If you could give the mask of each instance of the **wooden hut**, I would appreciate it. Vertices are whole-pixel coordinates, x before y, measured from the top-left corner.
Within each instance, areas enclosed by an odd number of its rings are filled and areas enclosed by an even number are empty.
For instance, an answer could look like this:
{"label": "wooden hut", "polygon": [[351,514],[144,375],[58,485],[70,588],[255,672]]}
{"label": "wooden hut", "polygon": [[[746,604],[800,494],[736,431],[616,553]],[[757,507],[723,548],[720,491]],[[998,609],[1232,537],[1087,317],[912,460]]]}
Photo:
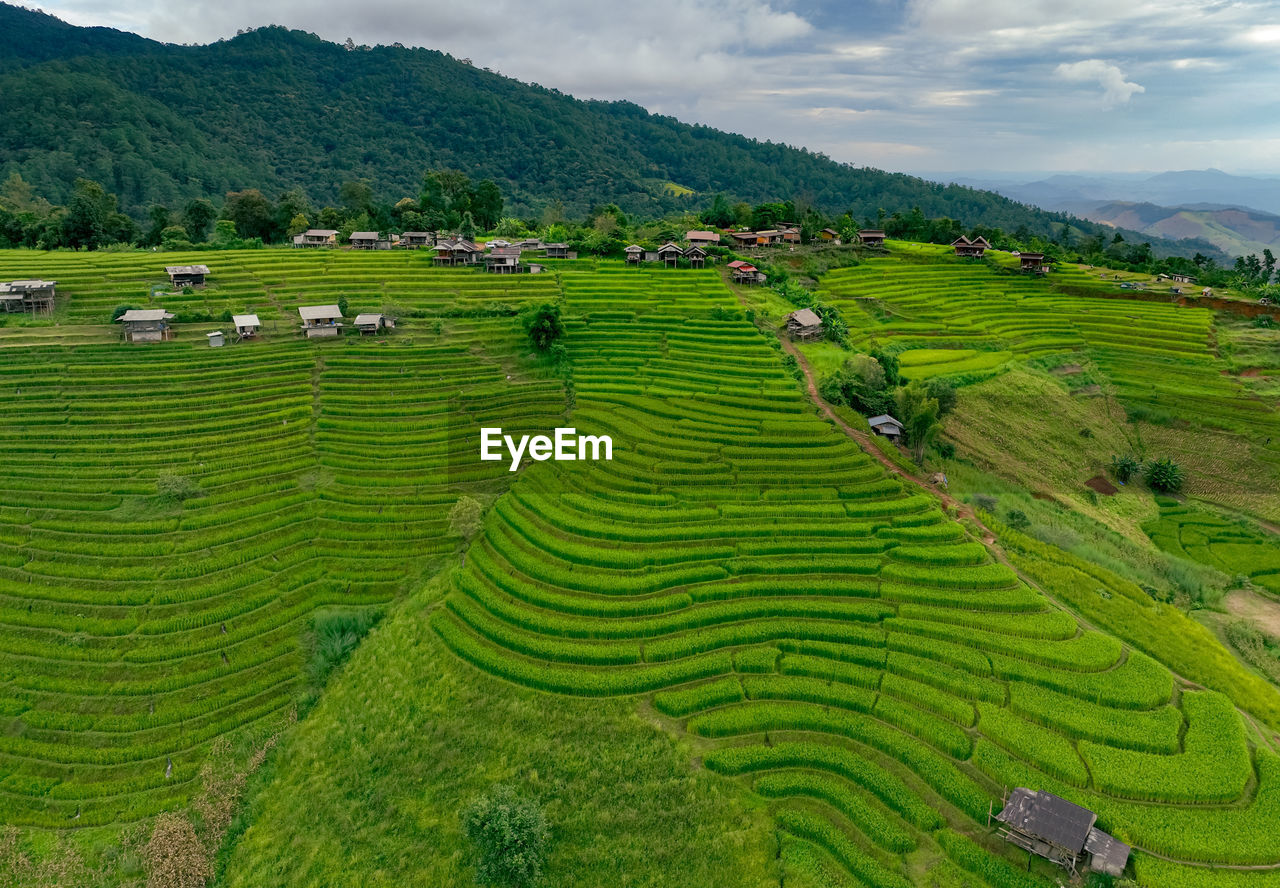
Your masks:
{"label": "wooden hut", "polygon": [[569,245],[564,243],[544,244],[545,253],[546,259],[567,259],[574,258],[570,251]]}
{"label": "wooden hut", "polygon": [[895,442],[901,438],[904,432],[903,424],[890,415],[885,414],[872,417],[868,419],[868,424],[874,432]]}
{"label": "wooden hut", "polygon": [[204,265],[187,265],[185,266],[167,266],[165,270],[170,280],[172,286],[175,290],[185,287],[203,287],[205,283],[205,278],[210,272],[208,267]]}
{"label": "wooden hut", "polygon": [[803,308],[792,312],[786,319],[786,329],[792,339],[799,339],[803,341],[822,338],[822,318],[810,308]]}
{"label": "wooden hut", "polygon": [[839,233],[837,230],[830,228],[824,228],[818,232],[818,237],[821,241],[832,243],[835,245],[840,245],[841,241]]}
{"label": "wooden hut", "polygon": [[164,341],[172,338],[172,330],[169,323],[175,316],[162,308],[158,309],[129,309],[116,320],[122,324],[125,341],[135,343]]}
{"label": "wooden hut", "polygon": [[221,331],[214,331],[206,334],[210,347],[215,348],[219,348],[225,346],[225,334]]}
{"label": "wooden hut", "polygon": [[303,306],[298,309],[302,322],[301,327],[307,338],[328,338],[340,336],[343,328],[343,315],[338,305],[324,305],[322,306]]}
{"label": "wooden hut", "polygon": [[52,314],[56,297],[56,281],[31,279],[29,280],[17,280],[7,283],[0,283],[0,309],[7,313],[18,312],[29,312],[33,314]]}
{"label": "wooden hut", "polygon": [[751,247],[761,245],[763,242],[755,231],[744,231],[731,233],[730,236],[736,244],[741,247]]}
{"label": "wooden hut", "polygon": [[801,233],[799,229],[795,228],[787,228],[781,230],[781,242],[787,244],[795,245],[801,243]]}
{"label": "wooden hut", "polygon": [[310,229],[305,232],[294,237],[293,242],[295,247],[319,248],[336,246],[338,230],[326,229]]}
{"label": "wooden hut", "polygon": [[380,239],[378,232],[370,231],[361,231],[359,232],[353,232],[349,237],[350,244],[353,249],[368,250],[373,250],[378,248]]}
{"label": "wooden hut", "polygon": [[395,319],[380,313],[363,313],[356,316],[353,322],[354,327],[363,335],[368,334],[375,334],[382,331],[395,328]]}
{"label": "wooden hut", "polygon": [[1046,263],[1044,254],[1023,252],[1019,255],[1020,261],[1020,271],[1042,275],[1047,273],[1049,269]]}
{"label": "wooden hut", "polygon": [[398,242],[398,246],[409,249],[415,249],[423,247],[435,246],[436,237],[434,232],[418,231],[420,232],[403,232]]}
{"label": "wooden hut", "polygon": [[627,264],[640,264],[644,257],[644,248],[633,243],[624,249]]}
{"label": "wooden hut", "polygon": [[507,246],[496,248],[484,256],[485,270],[492,273],[505,274],[512,274],[520,271],[520,260],[521,252],[520,248]]}
{"label": "wooden hut", "polygon": [[235,328],[236,335],[238,340],[253,338],[258,335],[262,326],[259,317],[255,314],[246,314],[242,315],[233,315],[232,319],[232,323]]}
{"label": "wooden hut", "polygon": [[885,232],[880,229],[862,229],[858,231],[858,237],[862,246],[867,247],[883,248],[885,243]]}
{"label": "wooden hut", "polygon": [[700,230],[691,230],[686,233],[685,238],[691,246],[704,248],[714,246],[718,246],[720,242],[720,237],[718,233],[712,231]]}
{"label": "wooden hut", "polygon": [[1169,279],[1177,283],[1194,285],[1197,282],[1195,277],[1185,274],[1173,273],[1168,275]]}
{"label": "wooden hut", "polygon": [[968,258],[981,258],[986,250],[990,245],[983,236],[972,240],[962,235],[951,243],[956,256]]}
{"label": "wooden hut", "polygon": [[1010,795],[996,818],[1002,825],[998,831],[1007,841],[1059,865],[1073,874],[1086,860],[1093,870],[1119,877],[1125,870],[1131,847],[1096,829],[1096,814],[1051,793],[1018,787]]}
{"label": "wooden hut", "polygon": [[706,250],[698,246],[691,246],[683,251],[684,258],[688,260],[692,268],[700,268],[704,267],[708,255]]}
{"label": "wooden hut", "polygon": [[659,261],[662,261],[668,267],[677,267],[684,254],[683,250],[674,243],[668,242],[658,249],[657,253]]}
{"label": "wooden hut", "polygon": [[752,264],[739,260],[729,263],[732,275],[733,282],[746,285],[758,285],[766,282],[766,276]]}
{"label": "wooden hut", "polygon": [[435,264],[447,266],[472,265],[477,264],[483,251],[473,242],[463,239],[447,239],[437,243],[435,247],[437,254],[433,260]]}

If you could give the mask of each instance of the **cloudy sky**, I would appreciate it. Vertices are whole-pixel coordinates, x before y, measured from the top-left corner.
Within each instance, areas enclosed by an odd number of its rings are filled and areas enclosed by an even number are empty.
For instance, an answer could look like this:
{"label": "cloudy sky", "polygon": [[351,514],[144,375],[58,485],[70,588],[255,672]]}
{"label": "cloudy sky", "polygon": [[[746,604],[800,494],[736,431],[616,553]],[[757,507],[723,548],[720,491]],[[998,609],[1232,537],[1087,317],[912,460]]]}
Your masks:
{"label": "cloudy sky", "polygon": [[39,0],[44,10],[77,24],[109,25],[173,43],[208,42],[260,24],[279,24],[314,32],[330,40],[432,47],[519,79],[544,84],[581,97],[626,98],[662,113],[748,135],[807,146],[842,161],[913,172],[991,171],[1224,169],[1229,172],[1280,173],[1280,0],[818,0],[647,0],[633,4],[592,0],[483,0],[477,4],[428,0]]}

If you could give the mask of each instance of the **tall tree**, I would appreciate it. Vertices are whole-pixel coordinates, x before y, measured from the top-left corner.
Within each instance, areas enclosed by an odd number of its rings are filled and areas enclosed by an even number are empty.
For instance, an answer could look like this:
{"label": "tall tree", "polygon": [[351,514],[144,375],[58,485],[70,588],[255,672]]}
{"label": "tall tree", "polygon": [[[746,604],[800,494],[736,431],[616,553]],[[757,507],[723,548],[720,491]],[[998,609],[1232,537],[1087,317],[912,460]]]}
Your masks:
{"label": "tall tree", "polygon": [[478,183],[471,198],[471,210],[475,220],[485,230],[492,230],[501,219],[504,202],[502,194],[496,183],[489,179],[485,179]]}
{"label": "tall tree", "polygon": [[115,212],[116,198],[107,193],[99,183],[81,178],[76,180],[72,197],[67,208],[67,215],[64,221],[64,235],[67,245],[77,249],[95,249],[106,242],[106,229],[109,216]]}
{"label": "tall tree", "polygon": [[264,241],[270,241],[274,232],[274,208],[269,200],[257,189],[248,189],[240,192],[229,192],[226,196],[223,211],[223,217],[235,223],[236,231],[241,238],[260,238]]}
{"label": "tall tree", "polygon": [[186,231],[193,242],[203,242],[207,239],[209,227],[217,216],[217,212],[210,200],[198,198],[188,202],[183,211],[182,226]]}

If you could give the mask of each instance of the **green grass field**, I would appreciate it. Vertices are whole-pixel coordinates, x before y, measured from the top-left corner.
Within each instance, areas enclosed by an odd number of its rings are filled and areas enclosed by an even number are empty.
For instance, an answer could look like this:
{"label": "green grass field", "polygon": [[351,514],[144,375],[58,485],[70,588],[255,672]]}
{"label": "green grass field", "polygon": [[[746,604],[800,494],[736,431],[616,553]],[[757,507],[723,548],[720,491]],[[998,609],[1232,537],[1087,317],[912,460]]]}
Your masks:
{"label": "green grass field", "polygon": [[[1108,571],[1009,530],[1013,562],[1053,598],[1027,584],[924,493],[894,477],[820,416],[715,271],[634,271],[613,263],[578,263],[534,280],[426,268],[417,256],[263,252],[199,255],[214,268],[215,288],[189,296],[195,313],[254,308],[270,320],[264,341],[209,351],[186,326],[172,343],[126,348],[100,326],[166,263],[150,255],[0,255],[0,274],[57,276],[67,296],[51,324],[0,328],[0,372],[14,389],[4,406],[0,562],[4,731],[0,744],[5,817],[34,849],[53,835],[110,831],[186,803],[210,744],[286,712],[305,689],[305,631],[318,608],[370,608],[388,613],[304,720],[288,732],[220,865],[223,885],[464,883],[472,870],[455,812],[493,782],[513,782],[545,803],[554,833],[549,872],[555,884],[1052,885],[1059,871],[991,838],[985,819],[1006,786],[1044,787],[1096,810],[1102,827],[1145,850],[1190,863],[1278,864],[1280,691],[1246,675],[1211,635],[1188,634],[1184,617]],[[903,365],[931,369],[1001,356],[956,374],[967,379],[1072,350],[1131,387],[1116,397],[1168,409],[1189,390],[1229,411],[1232,436],[1263,436],[1275,412],[1235,410],[1252,399],[1197,351],[1213,322],[1203,311],[1073,296],[973,265],[953,282],[935,276],[952,262],[903,263],[890,255],[824,279],[861,341],[890,341],[924,353]],[[612,463],[530,463],[515,477],[469,456],[475,427],[498,419],[516,428],[567,424],[615,438]],[[343,294],[355,309],[396,307],[404,322],[392,337],[299,342],[290,311]],[[526,359],[503,305],[563,297],[571,386]],[[445,515],[464,491],[492,502],[462,561]],[[1146,885],[1200,884],[1200,871],[1138,853],[1134,862]],[[158,495],[161,474],[188,477],[200,495],[173,503]],[[1123,335],[1137,311],[1160,333],[1138,347]],[[1176,364],[1185,354],[1186,378],[1151,371]],[[1240,880],[1266,886],[1274,876],[1241,871]],[[854,314],[871,297],[887,311]]]}

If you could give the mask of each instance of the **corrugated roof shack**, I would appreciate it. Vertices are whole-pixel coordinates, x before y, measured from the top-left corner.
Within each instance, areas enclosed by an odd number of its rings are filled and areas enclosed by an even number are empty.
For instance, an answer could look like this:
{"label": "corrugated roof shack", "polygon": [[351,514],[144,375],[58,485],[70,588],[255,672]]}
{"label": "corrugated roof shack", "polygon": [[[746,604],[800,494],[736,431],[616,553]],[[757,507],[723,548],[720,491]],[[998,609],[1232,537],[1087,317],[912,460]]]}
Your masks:
{"label": "corrugated roof shack", "polygon": [[0,306],[6,313],[19,312],[30,312],[34,314],[52,314],[56,296],[56,281],[34,280],[16,280],[8,283],[0,283]]}
{"label": "corrugated roof shack", "polygon": [[327,305],[325,306],[305,306],[298,309],[302,322],[301,327],[307,338],[327,338],[341,336],[343,315],[338,305]]}
{"label": "corrugated roof shack", "polygon": [[1020,254],[1020,271],[1025,272],[1030,272],[1039,275],[1045,275],[1049,270],[1049,266],[1045,261],[1045,256],[1041,253],[1032,253],[1024,252]]}
{"label": "corrugated roof shack", "polygon": [[319,248],[336,246],[337,230],[327,229],[310,229],[305,232],[294,237],[293,242],[295,247],[308,247]]}
{"label": "corrugated roof shack", "polygon": [[356,316],[353,322],[354,327],[363,335],[368,334],[375,334],[381,331],[395,328],[395,319],[379,313],[364,313]]}
{"label": "corrugated roof shack", "polygon": [[434,232],[403,232],[400,236],[398,247],[413,249],[435,245],[436,237]]}
{"label": "corrugated roof shack", "polygon": [[206,265],[187,265],[185,266],[167,266],[165,270],[174,289],[180,289],[184,287],[204,287],[206,277],[211,272]]}
{"label": "corrugated roof shack", "polygon": [[232,322],[235,327],[238,340],[256,337],[260,331],[262,325],[259,317],[255,314],[245,314],[241,315],[233,315]]}
{"label": "corrugated roof shack", "polygon": [[1053,794],[1018,787],[1010,795],[996,819],[1003,825],[998,832],[1008,841],[1032,853],[1052,861],[1074,874],[1086,860],[1092,869],[1114,876],[1122,875],[1128,860],[1130,847],[1094,827],[1097,814]]}
{"label": "corrugated roof shack", "polygon": [[986,250],[990,245],[983,236],[972,240],[962,235],[951,243],[957,256],[968,258],[981,258]]}
{"label": "corrugated roof shack", "polygon": [[799,339],[803,341],[822,338],[823,334],[821,317],[811,309],[803,308],[793,312],[787,317],[786,324],[787,330],[792,339]]}
{"label": "corrugated roof shack", "polygon": [[168,322],[173,319],[174,315],[162,309],[130,309],[116,320],[122,324],[125,341],[134,343],[155,342],[172,339],[173,333]]}
{"label": "corrugated roof shack", "polygon": [[885,231],[878,229],[863,229],[858,231],[858,237],[862,246],[870,247],[883,248],[885,243]]}

